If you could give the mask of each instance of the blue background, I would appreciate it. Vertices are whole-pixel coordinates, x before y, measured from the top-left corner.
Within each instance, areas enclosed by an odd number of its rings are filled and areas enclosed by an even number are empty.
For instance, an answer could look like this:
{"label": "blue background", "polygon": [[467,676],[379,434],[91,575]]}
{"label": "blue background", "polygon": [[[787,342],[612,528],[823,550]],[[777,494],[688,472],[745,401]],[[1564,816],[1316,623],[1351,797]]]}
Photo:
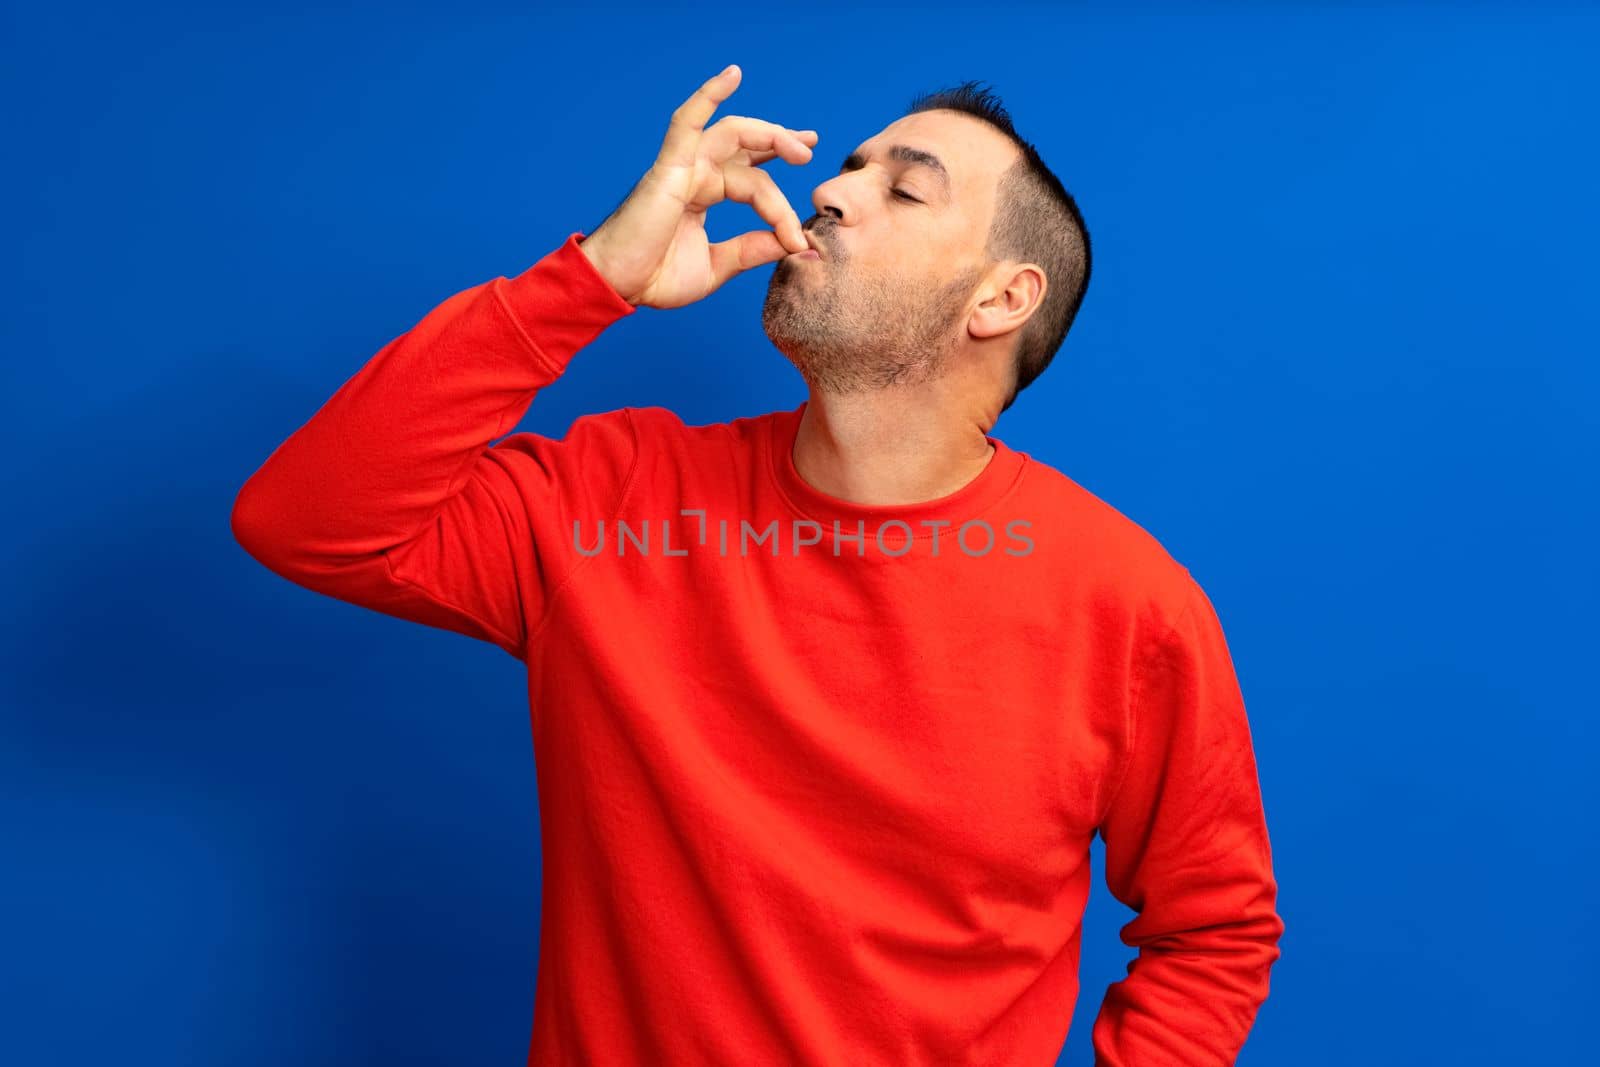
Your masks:
{"label": "blue background", "polygon": [[[744,84],[722,110],[822,131],[816,164],[768,167],[805,218],[814,186],[921,91],[976,77],[994,89],[1084,207],[1096,244],[1096,274],[1079,322],[1051,368],[999,422],[997,436],[1074,477],[1156,535],[1208,590],[1225,624],[1252,720],[1288,933],[1242,1064],[1576,1063],[1596,993],[1595,685],[1597,108],[1600,19],[1561,8],[1064,7],[748,5],[537,13],[531,7],[370,5],[326,13],[193,7],[6,9],[6,300],[0,398],[6,458],[0,748],[0,1060],[10,1064],[515,1064],[526,1056],[534,989],[540,873],[535,776],[522,675],[501,650],[310,594],[256,565],[229,534],[232,497],[265,456],[380,347],[453,292],[524,268],[610,211],[653,159],[672,108],[728,61],[743,65]],[[682,311],[641,313],[595,341],[520,427],[558,435],[583,412],[659,403],[698,423],[795,406],[804,386],[759,326],[768,266]],[[1131,956],[1115,936],[1130,914],[1103,891],[1097,856],[1078,1003],[1062,1062],[1086,1064],[1098,997]],[[726,204],[710,214],[714,240],[760,224],[750,207]]]}

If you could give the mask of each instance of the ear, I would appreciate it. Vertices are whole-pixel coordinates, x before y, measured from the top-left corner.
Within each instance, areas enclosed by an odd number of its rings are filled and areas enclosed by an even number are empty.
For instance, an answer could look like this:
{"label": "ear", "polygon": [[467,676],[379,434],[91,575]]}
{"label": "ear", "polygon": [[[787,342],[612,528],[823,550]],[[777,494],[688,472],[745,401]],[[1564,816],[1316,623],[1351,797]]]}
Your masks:
{"label": "ear", "polygon": [[994,282],[1000,287],[989,297],[975,307],[969,319],[968,329],[972,336],[979,338],[1000,336],[1019,329],[1040,306],[1047,289],[1047,280],[1042,268],[1033,262],[1013,265],[1008,264]]}

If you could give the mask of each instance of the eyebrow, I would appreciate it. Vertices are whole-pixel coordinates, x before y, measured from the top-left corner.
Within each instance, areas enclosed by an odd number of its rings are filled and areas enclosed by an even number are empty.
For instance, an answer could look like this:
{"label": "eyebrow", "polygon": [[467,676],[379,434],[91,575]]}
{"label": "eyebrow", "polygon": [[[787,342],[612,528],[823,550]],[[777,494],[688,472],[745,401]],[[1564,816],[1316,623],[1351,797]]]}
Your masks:
{"label": "eyebrow", "polygon": [[[950,181],[948,170],[939,158],[930,152],[903,145],[892,145],[888,150],[888,158],[914,166],[922,166],[932,171],[942,187],[944,195],[947,200],[951,198]],[[859,151],[849,154],[840,165],[840,173],[861,169],[866,163],[864,156]]]}

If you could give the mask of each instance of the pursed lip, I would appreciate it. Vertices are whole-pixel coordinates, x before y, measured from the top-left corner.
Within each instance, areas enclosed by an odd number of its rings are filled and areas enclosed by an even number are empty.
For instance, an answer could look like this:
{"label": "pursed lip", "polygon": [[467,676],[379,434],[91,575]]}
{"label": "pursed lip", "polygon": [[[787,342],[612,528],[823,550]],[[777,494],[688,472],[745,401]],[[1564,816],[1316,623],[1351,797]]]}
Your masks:
{"label": "pursed lip", "polygon": [[813,233],[807,231],[804,235],[811,248],[817,252],[819,258],[827,258],[826,252],[821,245]]}

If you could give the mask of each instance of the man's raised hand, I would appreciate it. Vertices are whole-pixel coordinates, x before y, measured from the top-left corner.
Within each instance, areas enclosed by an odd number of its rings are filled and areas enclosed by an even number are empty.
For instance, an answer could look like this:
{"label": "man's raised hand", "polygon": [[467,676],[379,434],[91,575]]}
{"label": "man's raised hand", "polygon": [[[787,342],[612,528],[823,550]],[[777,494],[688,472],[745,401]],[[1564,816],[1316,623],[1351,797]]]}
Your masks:
{"label": "man's raised hand", "polygon": [[[819,134],[813,130],[796,131],[761,119],[730,115],[705,128],[715,109],[733,93],[742,74],[735,64],[706,82],[674,112],[658,158],[622,204],[578,246],[617,293],[632,304],[664,309],[683,306],[706,297],[736,274],[808,248],[798,217],[772,178],[760,165],[780,156],[796,165],[808,162]],[[708,241],[704,225],[707,208],[726,199],[750,204],[772,229],[757,229],[714,244]]]}

